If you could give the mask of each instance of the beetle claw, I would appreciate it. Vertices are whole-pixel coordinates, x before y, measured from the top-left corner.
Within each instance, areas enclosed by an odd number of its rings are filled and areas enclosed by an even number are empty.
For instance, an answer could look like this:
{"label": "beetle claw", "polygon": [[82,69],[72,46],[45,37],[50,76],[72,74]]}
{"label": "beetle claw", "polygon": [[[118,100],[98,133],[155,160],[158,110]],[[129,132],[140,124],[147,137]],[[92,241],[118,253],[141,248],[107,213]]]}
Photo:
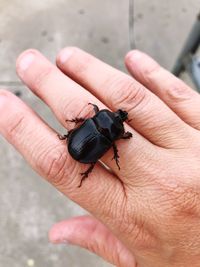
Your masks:
{"label": "beetle claw", "polygon": [[68,137],[68,135],[63,135],[57,134],[58,138],[61,140],[66,140]]}
{"label": "beetle claw", "polygon": [[120,156],[115,157],[115,156],[111,159],[114,160],[115,160],[116,164],[117,165],[119,170],[120,170],[119,159],[118,161],[119,157]]}
{"label": "beetle claw", "polygon": [[113,160],[114,159],[116,163],[116,166],[117,164],[119,171],[120,169],[119,163],[119,159],[118,150],[116,144],[113,144],[113,147],[114,155],[112,159]]}
{"label": "beetle claw", "polygon": [[88,103],[88,105],[92,105],[95,113],[96,115],[99,111],[99,109],[97,105],[90,103]]}
{"label": "beetle claw", "polygon": [[82,184],[82,183],[89,175],[92,171],[96,163],[92,163],[90,167],[84,172],[80,173],[82,177],[81,181],[78,187],[80,188]]}
{"label": "beetle claw", "polygon": [[125,132],[123,136],[122,135],[122,139],[129,139],[133,136],[132,133],[128,132]]}
{"label": "beetle claw", "polygon": [[64,121],[69,122],[74,122],[76,124],[86,121],[85,120],[84,118],[74,118],[76,119],[68,120],[68,119]]}

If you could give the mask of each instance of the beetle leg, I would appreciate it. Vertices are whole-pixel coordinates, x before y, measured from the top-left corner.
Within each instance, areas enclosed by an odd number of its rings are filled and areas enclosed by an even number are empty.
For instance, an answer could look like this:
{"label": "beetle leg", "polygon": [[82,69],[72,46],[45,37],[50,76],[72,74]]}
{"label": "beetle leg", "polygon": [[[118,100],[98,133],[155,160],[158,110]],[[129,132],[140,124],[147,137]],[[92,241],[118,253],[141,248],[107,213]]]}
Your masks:
{"label": "beetle leg", "polygon": [[96,115],[99,111],[99,109],[97,105],[90,103],[88,103],[88,105],[92,105],[95,113]]}
{"label": "beetle leg", "polygon": [[132,133],[128,132],[125,132],[121,138],[124,139],[130,139],[132,137]]}
{"label": "beetle leg", "polygon": [[119,163],[119,159],[118,150],[116,144],[114,142],[113,147],[114,155],[112,159],[113,160],[114,159],[116,163],[116,166],[117,164],[119,171],[120,169]]}
{"label": "beetle leg", "polygon": [[58,138],[61,140],[64,140],[68,138],[68,135],[62,135],[58,134]]}
{"label": "beetle leg", "polygon": [[77,124],[78,123],[83,122],[86,120],[83,118],[77,118],[70,120],[66,120],[66,122],[73,122]]}
{"label": "beetle leg", "polygon": [[69,137],[69,133],[70,134],[72,130],[68,131],[69,132],[65,135],[62,135],[58,134],[58,138],[61,140],[65,140]]}
{"label": "beetle leg", "polygon": [[80,183],[78,187],[81,187],[83,181],[88,177],[89,173],[91,173],[96,163],[97,162],[93,163],[90,165],[90,166],[85,172],[81,173],[82,178]]}

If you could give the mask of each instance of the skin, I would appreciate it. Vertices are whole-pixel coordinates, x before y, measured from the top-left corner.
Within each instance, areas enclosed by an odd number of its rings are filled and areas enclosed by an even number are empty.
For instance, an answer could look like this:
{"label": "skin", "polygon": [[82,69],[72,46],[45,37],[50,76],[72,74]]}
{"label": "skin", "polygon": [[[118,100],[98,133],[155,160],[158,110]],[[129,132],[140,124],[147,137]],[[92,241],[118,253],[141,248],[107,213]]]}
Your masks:
{"label": "skin", "polygon": [[79,189],[80,174],[88,167],[73,160],[68,153],[65,142],[58,139],[56,132],[51,128],[32,110],[16,96],[5,90],[0,90],[0,132],[24,157],[37,172],[64,194],[87,210],[91,215],[73,218],[59,223],[53,226],[49,233],[49,240],[54,243],[69,243],[89,249],[114,265],[122,267],[178,267],[199,266],[200,254],[200,178],[200,96],[185,84],[161,67],[152,59],[144,53],[137,51],[130,51],[124,60],[132,77],[115,69],[83,51],[77,48],[71,47],[63,50],[58,54],[56,62],[57,67],[46,59],[42,54],[34,50],[27,50],[20,55],[17,61],[17,72],[22,81],[39,97],[49,106],[61,124],[69,130],[74,127],[73,123],[64,121],[78,117],[89,117],[93,115],[92,107],[88,106],[88,102],[97,104],[101,108],[107,108],[112,110],[123,109],[128,112],[130,121],[125,124],[126,131],[130,131],[133,135],[132,139],[117,141],[120,158],[120,172],[112,159],[113,153],[112,149],[101,159],[111,170],[110,172],[98,163],[92,173]]}

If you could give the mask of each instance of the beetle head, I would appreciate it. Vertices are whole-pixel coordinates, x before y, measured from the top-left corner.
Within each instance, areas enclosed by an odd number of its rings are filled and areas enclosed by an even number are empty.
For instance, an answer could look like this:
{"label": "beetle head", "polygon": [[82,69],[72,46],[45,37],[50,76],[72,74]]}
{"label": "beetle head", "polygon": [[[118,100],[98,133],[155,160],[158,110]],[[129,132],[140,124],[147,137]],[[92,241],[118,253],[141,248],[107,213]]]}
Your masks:
{"label": "beetle head", "polygon": [[118,117],[123,121],[125,121],[128,117],[128,113],[126,111],[119,109],[116,113],[115,111],[116,117]]}

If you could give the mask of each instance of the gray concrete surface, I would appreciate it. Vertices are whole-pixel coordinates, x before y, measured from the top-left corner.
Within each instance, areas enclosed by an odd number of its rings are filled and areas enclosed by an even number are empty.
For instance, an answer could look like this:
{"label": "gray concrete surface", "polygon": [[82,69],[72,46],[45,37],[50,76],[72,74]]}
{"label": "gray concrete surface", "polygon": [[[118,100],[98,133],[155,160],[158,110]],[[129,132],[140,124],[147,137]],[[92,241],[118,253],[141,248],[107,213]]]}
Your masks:
{"label": "gray concrete surface", "polygon": [[[128,37],[128,1],[112,0],[101,1],[89,0],[46,0],[40,1],[12,0],[0,0],[0,86],[9,81],[18,81],[15,72],[15,61],[18,54],[23,50],[31,47],[38,49],[54,62],[57,51],[68,44],[78,46],[92,53],[112,65],[124,70],[123,57],[129,48]],[[25,266],[46,267],[68,267],[111,266],[95,256],[81,249],[63,245],[55,246],[48,244],[47,233],[52,224],[65,218],[85,213],[81,208],[64,197],[35,173],[30,168],[16,151],[0,136],[0,240],[0,267],[20,267]],[[189,31],[199,7],[199,0],[170,0],[166,1],[154,0],[135,0],[135,34],[137,47],[147,52],[155,58],[165,67],[171,67]],[[49,110],[24,86],[11,84],[8,88],[12,91],[20,90],[22,94],[22,99],[39,112],[42,117],[54,128],[61,129]]]}

